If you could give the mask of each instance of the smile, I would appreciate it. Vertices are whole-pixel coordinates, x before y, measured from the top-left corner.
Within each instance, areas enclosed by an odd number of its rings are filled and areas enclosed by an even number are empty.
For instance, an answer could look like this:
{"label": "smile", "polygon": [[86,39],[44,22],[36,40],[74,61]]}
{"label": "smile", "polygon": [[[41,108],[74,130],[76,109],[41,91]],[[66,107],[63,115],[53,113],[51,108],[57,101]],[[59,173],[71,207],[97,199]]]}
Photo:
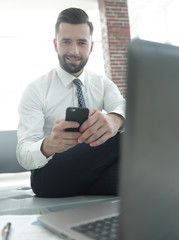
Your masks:
{"label": "smile", "polygon": [[70,56],[65,56],[65,59],[69,62],[74,63],[76,63],[82,60],[81,59],[80,57]]}

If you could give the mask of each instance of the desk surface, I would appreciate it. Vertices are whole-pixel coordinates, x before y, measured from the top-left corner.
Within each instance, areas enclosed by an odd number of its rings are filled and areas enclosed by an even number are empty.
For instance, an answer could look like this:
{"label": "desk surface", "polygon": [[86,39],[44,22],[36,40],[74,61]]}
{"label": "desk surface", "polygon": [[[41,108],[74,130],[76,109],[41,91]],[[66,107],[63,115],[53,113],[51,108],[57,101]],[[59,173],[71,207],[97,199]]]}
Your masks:
{"label": "desk surface", "polygon": [[[39,198],[35,196],[30,187],[29,181],[27,181],[29,177],[27,173],[27,179],[23,177],[23,181],[18,181],[20,179],[12,177],[13,181],[9,182],[6,174],[4,177],[8,182],[1,181],[0,190],[0,215],[6,215],[10,214],[17,215],[42,214],[49,213],[49,212],[58,211],[86,204],[105,201],[111,199],[115,199],[118,197],[110,196],[80,196],[64,198]],[[2,180],[3,175],[0,179]]]}

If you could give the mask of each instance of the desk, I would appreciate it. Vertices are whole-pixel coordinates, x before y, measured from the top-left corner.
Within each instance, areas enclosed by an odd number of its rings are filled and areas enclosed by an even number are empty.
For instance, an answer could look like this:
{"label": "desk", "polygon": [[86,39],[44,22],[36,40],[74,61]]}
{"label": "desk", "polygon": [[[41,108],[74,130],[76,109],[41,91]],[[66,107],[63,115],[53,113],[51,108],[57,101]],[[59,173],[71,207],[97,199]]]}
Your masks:
{"label": "desk", "polygon": [[11,222],[11,228],[10,233],[8,237],[8,240],[17,240],[21,239],[26,240],[42,240],[40,239],[47,240],[62,240],[58,236],[44,228],[37,220],[38,215],[7,215],[3,216],[0,216],[0,229],[2,229],[4,225],[8,222]]}
{"label": "desk", "polygon": [[[45,214],[54,211],[58,211],[77,206],[84,204],[89,204],[89,203],[105,201],[106,200],[116,198],[112,196],[80,196],[64,198],[40,198],[36,197],[30,187],[29,177],[27,173],[27,179],[23,178],[20,182],[18,178],[11,179],[13,180],[7,184],[5,182],[0,184],[0,215],[5,215],[9,214],[18,215],[41,214]],[[1,179],[2,181],[2,175],[0,174]],[[5,179],[7,175],[4,175]]]}
{"label": "desk", "polygon": [[[40,198],[36,197],[30,187],[30,183],[29,183],[28,179],[23,179],[23,181],[19,181],[19,178],[10,182],[1,184],[0,187],[0,229],[4,225],[7,220],[8,222],[10,217],[14,222],[20,226],[22,221],[26,223],[26,231],[33,231],[36,235],[35,239],[33,233],[33,238],[29,238],[27,233],[24,236],[24,226],[22,226],[22,232],[19,232],[19,228],[17,226],[18,232],[14,229],[11,235],[14,238],[9,238],[9,240],[14,239],[12,240],[18,239],[23,237],[23,240],[33,239],[34,240],[45,239],[44,235],[49,238],[49,234],[51,234],[50,237],[51,240],[59,240],[60,238],[50,232],[41,226],[35,228],[33,224],[31,226],[31,223],[36,221],[37,216],[55,211],[59,211],[67,209],[86,204],[101,202],[112,199],[116,199],[118,197],[108,196],[80,196],[64,198]],[[12,235],[14,233],[17,235]]]}

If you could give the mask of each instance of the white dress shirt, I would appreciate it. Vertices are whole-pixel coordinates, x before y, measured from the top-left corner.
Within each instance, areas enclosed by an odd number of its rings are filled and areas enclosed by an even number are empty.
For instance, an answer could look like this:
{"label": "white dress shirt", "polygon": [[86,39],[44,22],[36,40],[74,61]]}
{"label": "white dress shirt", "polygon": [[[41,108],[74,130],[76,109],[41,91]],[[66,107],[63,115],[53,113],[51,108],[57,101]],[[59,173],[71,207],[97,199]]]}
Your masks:
{"label": "white dress shirt", "polygon": [[[76,93],[76,87],[72,82],[75,77],[65,71],[61,68],[57,67],[35,81],[30,84],[26,89],[22,97],[19,107],[18,143],[17,148],[17,157],[19,162],[24,168],[29,170],[39,168],[45,165],[51,158],[46,158],[42,153],[40,149],[44,138],[50,134],[57,119],[65,119],[66,108],[69,107],[78,106],[78,101]],[[106,77],[84,70],[82,74],[78,78],[82,83],[82,88],[85,100],[86,107],[90,109],[94,108],[100,110],[104,110],[108,113],[113,112],[117,113],[125,117],[125,100],[114,83]]]}

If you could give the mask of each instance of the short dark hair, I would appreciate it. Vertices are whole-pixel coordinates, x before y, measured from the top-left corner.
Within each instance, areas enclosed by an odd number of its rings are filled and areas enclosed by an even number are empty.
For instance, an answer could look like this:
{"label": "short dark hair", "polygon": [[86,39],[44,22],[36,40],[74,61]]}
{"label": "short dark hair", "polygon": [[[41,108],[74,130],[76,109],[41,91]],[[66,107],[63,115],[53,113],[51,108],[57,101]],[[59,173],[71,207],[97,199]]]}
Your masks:
{"label": "short dark hair", "polygon": [[89,18],[86,12],[83,10],[79,8],[68,8],[64,10],[58,15],[57,21],[55,25],[55,32],[56,36],[59,30],[59,27],[60,23],[64,22],[65,23],[76,24],[80,24],[87,23],[90,29],[90,33],[92,37],[93,31],[93,26],[92,22],[89,21]]}

